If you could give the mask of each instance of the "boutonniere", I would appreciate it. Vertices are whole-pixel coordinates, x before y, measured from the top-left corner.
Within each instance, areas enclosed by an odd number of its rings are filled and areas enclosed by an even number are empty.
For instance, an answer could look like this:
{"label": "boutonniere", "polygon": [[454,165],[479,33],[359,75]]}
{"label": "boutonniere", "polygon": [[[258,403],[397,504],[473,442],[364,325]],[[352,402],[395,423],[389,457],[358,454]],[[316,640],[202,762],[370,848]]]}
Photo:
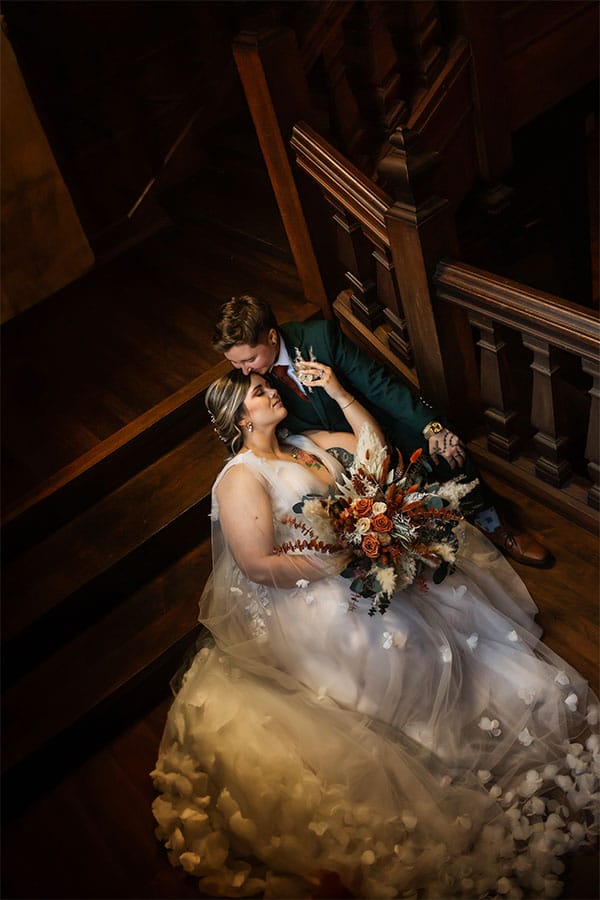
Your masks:
{"label": "boutonniere", "polygon": [[305,386],[310,393],[312,392],[311,382],[317,377],[310,373],[304,372],[304,367],[307,361],[310,362],[317,362],[312,346],[309,349],[309,359],[305,361],[298,347],[294,348],[293,370],[300,383]]}

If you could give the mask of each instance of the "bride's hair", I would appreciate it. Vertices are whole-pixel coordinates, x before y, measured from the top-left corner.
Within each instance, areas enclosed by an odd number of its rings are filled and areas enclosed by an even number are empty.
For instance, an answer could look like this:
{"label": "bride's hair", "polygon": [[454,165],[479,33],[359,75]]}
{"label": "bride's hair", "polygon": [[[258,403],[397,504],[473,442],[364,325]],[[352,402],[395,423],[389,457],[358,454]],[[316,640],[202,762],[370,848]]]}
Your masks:
{"label": "bride's hair", "polygon": [[229,449],[233,456],[243,448],[243,433],[238,421],[243,415],[245,398],[249,389],[251,381],[249,375],[245,375],[241,370],[233,370],[212,383],[207,390],[205,397],[205,403],[217,434]]}

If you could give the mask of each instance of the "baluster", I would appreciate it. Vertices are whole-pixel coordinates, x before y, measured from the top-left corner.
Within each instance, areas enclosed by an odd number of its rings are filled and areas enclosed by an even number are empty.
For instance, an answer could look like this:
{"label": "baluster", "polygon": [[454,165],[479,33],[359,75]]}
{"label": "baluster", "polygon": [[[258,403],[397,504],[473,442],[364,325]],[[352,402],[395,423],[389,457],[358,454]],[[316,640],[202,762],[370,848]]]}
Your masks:
{"label": "baluster", "polygon": [[376,0],[372,0],[362,7],[367,17],[366,29],[369,79],[374,89],[375,100],[384,137],[388,136],[408,115],[407,102],[401,97],[402,79],[398,70],[399,62],[385,17],[384,9],[386,5]]}
{"label": "baluster", "polygon": [[590,359],[582,358],[582,365],[583,371],[592,376],[592,386],[589,391],[591,402],[585,456],[587,460],[587,469],[593,484],[588,493],[588,505],[600,510],[600,369],[600,362],[596,359]]}
{"label": "baluster", "polygon": [[426,90],[430,87],[441,70],[444,63],[445,52],[439,44],[441,37],[441,30],[436,3],[431,0],[419,0],[408,4],[409,18],[411,29],[413,49],[416,56],[416,67],[419,74],[419,81]]}
{"label": "baluster", "polygon": [[358,105],[348,81],[344,57],[344,34],[342,24],[337,24],[332,31],[328,41],[323,50],[323,58],[328,77],[331,100],[331,113],[343,144],[343,151],[361,170],[367,171],[370,165],[369,156],[366,148],[367,138]]}
{"label": "baluster", "polygon": [[524,345],[533,352],[533,359],[530,365],[533,372],[532,408],[531,419],[532,423],[538,430],[534,437],[534,442],[540,454],[536,462],[536,474],[540,479],[560,488],[570,477],[572,473],[571,465],[565,457],[569,439],[560,433],[561,424],[558,416],[557,377],[560,368],[555,362],[555,350],[547,341],[527,334],[523,339]]}
{"label": "baluster", "polygon": [[481,348],[480,371],[481,397],[484,408],[484,415],[489,427],[487,442],[490,450],[505,459],[512,460],[518,456],[521,442],[515,427],[519,415],[514,408],[514,393],[507,353],[507,346],[500,336],[498,326],[488,317],[474,312],[469,315],[470,322],[479,329],[480,335],[477,345]]}
{"label": "baluster", "polygon": [[352,290],[350,301],[353,312],[360,321],[372,330],[384,320],[383,310],[377,296],[377,286],[373,276],[373,261],[360,226],[354,217],[349,214],[342,206],[335,204],[334,221],[337,227],[338,258],[345,269],[345,277]]}
{"label": "baluster", "polygon": [[383,314],[392,327],[387,336],[388,344],[394,353],[408,366],[412,368],[414,364],[414,359],[409,337],[407,324],[396,280],[394,276],[394,267],[390,253],[386,248],[380,247],[374,250],[373,254],[376,270],[377,294],[379,301],[383,306]]}

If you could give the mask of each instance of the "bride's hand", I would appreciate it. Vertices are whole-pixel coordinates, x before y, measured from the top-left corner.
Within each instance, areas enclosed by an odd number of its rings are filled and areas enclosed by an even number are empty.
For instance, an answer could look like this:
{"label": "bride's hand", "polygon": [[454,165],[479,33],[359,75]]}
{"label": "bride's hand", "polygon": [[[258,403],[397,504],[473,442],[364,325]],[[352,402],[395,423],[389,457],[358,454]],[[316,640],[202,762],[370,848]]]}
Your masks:
{"label": "bride's hand", "polygon": [[330,397],[341,405],[353,398],[343,387],[340,383],[333,369],[328,365],[315,361],[304,361],[298,367],[297,373],[300,381],[310,387],[321,387]]}

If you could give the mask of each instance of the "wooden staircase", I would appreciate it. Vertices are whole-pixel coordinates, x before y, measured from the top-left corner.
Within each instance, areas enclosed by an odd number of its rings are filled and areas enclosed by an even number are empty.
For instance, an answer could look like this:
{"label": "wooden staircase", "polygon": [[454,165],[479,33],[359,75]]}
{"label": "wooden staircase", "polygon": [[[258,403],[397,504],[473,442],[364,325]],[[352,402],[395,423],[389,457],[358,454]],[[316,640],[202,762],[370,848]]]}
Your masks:
{"label": "wooden staircase", "polygon": [[[251,290],[272,300],[280,320],[306,318],[317,311],[303,298],[282,230],[267,195],[261,202],[265,229],[255,237],[250,230],[251,216],[240,201],[239,189],[207,172],[191,187],[187,206],[177,194],[164,198],[177,225],[120,257],[114,273],[127,273],[131,323],[159,256],[163,275],[169,268],[171,279],[141,321],[147,355],[153,346],[149,328],[161,331],[160,310],[173,331],[174,320],[180,332],[168,354],[176,364],[163,388],[149,382],[148,396],[159,401],[135,407],[125,395],[129,382],[142,383],[146,374],[123,353],[113,383],[122,385],[120,404],[139,413],[78,454],[75,423],[57,438],[50,428],[38,431],[39,442],[63,464],[45,477],[22,479],[26,491],[6,482],[3,527],[3,774],[5,807],[23,802],[23,782],[32,797],[126,721],[130,721],[165,696],[169,681],[198,634],[198,600],[211,567],[210,490],[224,459],[224,448],[214,432],[203,402],[207,386],[230,367],[209,345],[219,305],[233,293]],[[5,373],[30,365],[49,372],[60,356],[50,340],[47,359],[39,359],[44,347],[35,339],[46,314],[42,304],[28,313],[28,321],[14,322],[3,333]],[[76,423],[77,411],[85,406],[89,415],[106,401],[101,383],[69,369],[69,351],[65,346],[65,379],[69,376],[72,390],[61,395],[61,422]],[[24,381],[11,383],[12,401],[5,410],[4,441],[9,460],[18,456],[22,421],[36,400]],[[94,274],[51,300],[55,319],[74,319],[93,291]],[[103,372],[102,354],[111,352],[101,338],[94,346],[88,369]],[[190,379],[189,345],[194,344],[198,372]],[[87,331],[101,325],[80,314],[79,326]],[[95,275],[110,286],[111,263]],[[111,316],[111,291],[98,316]],[[67,341],[77,341],[77,329],[72,323]],[[257,194],[246,198],[257,209]],[[246,176],[251,179],[251,163],[246,161]],[[213,191],[200,190],[202,179]],[[256,169],[255,183],[265,175]],[[115,294],[124,301],[115,281]]]}
{"label": "wooden staircase", "polygon": [[[3,771],[6,801],[11,804],[11,789],[22,782],[23,770],[35,773],[29,788],[37,791],[57,766],[69,766],[76,744],[82,752],[126,706],[135,714],[152,696],[151,678],[160,674],[164,686],[196,632],[197,600],[210,567],[209,497],[211,481],[219,466],[219,441],[206,423],[151,461],[142,458],[139,470],[87,505],[84,490],[77,496],[77,476],[85,483],[93,478],[76,460],[70,468],[74,478],[62,481],[61,488],[11,519],[9,533],[11,558],[3,570]],[[82,500],[81,509],[70,508],[70,520],[60,523],[60,493]],[[103,457],[103,466],[115,468],[116,453]],[[29,546],[19,548],[15,536],[33,538]],[[31,519],[39,527],[29,535],[25,523]],[[168,416],[157,427],[168,429]],[[53,505],[59,516],[52,519]],[[46,505],[51,515],[42,514]]]}

